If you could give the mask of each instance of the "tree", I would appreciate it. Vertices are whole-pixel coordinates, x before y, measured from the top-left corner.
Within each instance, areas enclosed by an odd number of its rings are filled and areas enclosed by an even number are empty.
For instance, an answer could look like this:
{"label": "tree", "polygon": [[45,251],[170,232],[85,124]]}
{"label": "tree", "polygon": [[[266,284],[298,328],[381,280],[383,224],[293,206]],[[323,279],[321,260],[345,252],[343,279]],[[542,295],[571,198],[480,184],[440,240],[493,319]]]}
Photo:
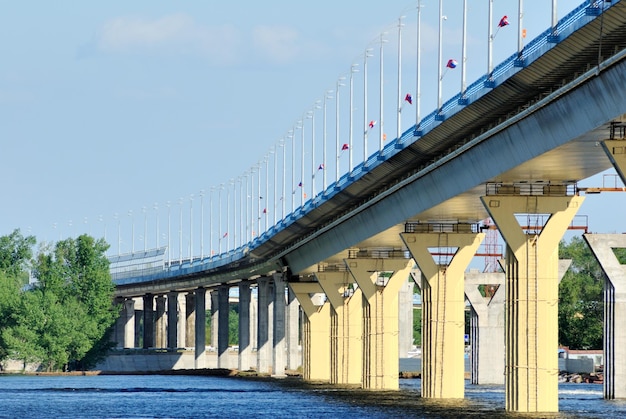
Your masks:
{"label": "tree", "polygon": [[9,236],[0,236],[0,271],[4,272],[7,276],[20,279],[23,284],[28,283],[28,270],[32,257],[32,247],[36,244],[36,240],[34,236],[29,236],[25,237],[21,234],[19,229],[15,229]]}
{"label": "tree", "polygon": [[23,293],[11,317],[11,324],[1,332],[8,356],[27,361],[39,360],[48,370],[57,370],[71,366],[83,369],[92,366],[112,345],[108,343],[107,334],[119,312],[112,304],[114,285],[111,280],[106,252],[108,246],[104,240],[96,240],[89,236],[83,235],[75,239],[68,239],[57,243],[53,250],[40,252],[35,262],[33,272],[38,281],[32,290]]}
{"label": "tree", "polygon": [[559,340],[562,345],[575,349],[601,349],[603,344],[603,328],[604,314],[603,291],[605,276],[587,244],[581,237],[574,236],[569,243],[562,241],[559,246],[559,254],[561,259],[572,259],[572,264],[559,285]]}

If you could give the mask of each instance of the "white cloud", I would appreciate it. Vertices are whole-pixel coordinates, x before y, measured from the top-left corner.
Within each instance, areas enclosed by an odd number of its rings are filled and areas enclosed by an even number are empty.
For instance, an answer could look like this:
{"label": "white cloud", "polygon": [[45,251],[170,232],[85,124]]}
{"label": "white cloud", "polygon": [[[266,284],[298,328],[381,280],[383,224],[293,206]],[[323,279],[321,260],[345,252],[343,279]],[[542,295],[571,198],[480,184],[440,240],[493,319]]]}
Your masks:
{"label": "white cloud", "polygon": [[257,52],[270,61],[276,62],[282,64],[290,61],[298,56],[301,50],[299,46],[298,37],[298,33],[293,28],[282,26],[259,26],[254,28],[252,33],[253,43],[257,50]]}
{"label": "white cloud", "polygon": [[229,63],[236,57],[236,47],[239,42],[239,36],[234,27],[228,25],[209,27],[198,24],[190,15],[179,13],[155,19],[151,19],[131,17],[117,17],[106,22],[101,29],[98,39],[98,45],[101,50],[109,52],[143,52],[175,54],[191,54],[208,56],[215,63]]}

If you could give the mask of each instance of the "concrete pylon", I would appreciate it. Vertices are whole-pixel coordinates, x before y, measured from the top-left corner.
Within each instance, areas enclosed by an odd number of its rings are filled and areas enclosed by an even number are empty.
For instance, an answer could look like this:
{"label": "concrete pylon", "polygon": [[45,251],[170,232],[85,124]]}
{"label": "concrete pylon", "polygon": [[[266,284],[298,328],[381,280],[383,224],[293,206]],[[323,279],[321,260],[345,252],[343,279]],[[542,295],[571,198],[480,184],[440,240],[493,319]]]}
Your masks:
{"label": "concrete pylon", "polygon": [[315,274],[331,305],[330,344],[330,365],[331,369],[330,380],[331,384],[350,385],[361,385],[362,375],[362,294],[359,288],[354,289],[352,276],[346,271],[324,271]]}
{"label": "concrete pylon", "polygon": [[376,389],[395,390],[399,388],[398,313],[398,292],[408,277],[414,263],[412,259],[382,258],[351,258],[344,261],[363,294],[363,360],[362,383],[364,389]]}
{"label": "concrete pylon", "polygon": [[619,140],[609,140],[601,141],[601,145],[617,172],[621,179],[624,184],[626,184],[626,140],[621,139]]}
{"label": "concrete pylon", "polygon": [[195,334],[195,340],[194,344],[195,348],[195,352],[194,365],[195,369],[202,369],[206,367],[206,292],[205,288],[201,287],[195,290],[195,296],[194,300],[195,304],[194,316]]}
{"label": "concrete pylon", "polygon": [[272,346],[272,376],[278,377],[282,377],[286,376],[285,369],[287,363],[286,356],[285,322],[286,308],[286,283],[283,272],[273,274],[273,292],[274,290],[272,317],[273,321]]}
{"label": "concrete pylon", "polygon": [[407,358],[408,354],[412,347],[414,339],[413,336],[413,298],[414,282],[412,278],[409,280],[405,281],[400,290],[399,295],[399,358]]}
{"label": "concrete pylon", "polygon": [[212,328],[217,326],[217,333],[218,337],[217,346],[217,350],[218,358],[217,363],[218,368],[229,368],[229,355],[228,353],[229,347],[229,292],[230,286],[222,284],[218,286],[217,294],[218,302],[217,312],[218,322],[216,323],[212,323]]}
{"label": "concrete pylon", "polygon": [[[505,286],[506,278],[504,272],[465,272],[465,294],[472,307],[470,322],[470,355],[471,375],[470,379],[472,384],[504,384],[505,350],[504,346],[505,338]],[[571,260],[559,260],[559,282],[571,264]],[[478,288],[479,285],[497,286],[495,290],[491,292],[489,296],[483,297]]]}
{"label": "concrete pylon", "polygon": [[286,335],[287,357],[287,370],[296,370],[302,366],[302,354],[299,346],[300,326],[300,308],[299,303],[292,289],[288,287],[288,297],[286,311]]}
{"label": "concrete pylon", "polygon": [[153,348],[155,346],[154,337],[155,328],[154,323],[154,296],[151,294],[145,294],[143,297],[143,349]]}
{"label": "concrete pylon", "polygon": [[239,285],[239,338],[238,367],[239,371],[245,371],[250,370],[253,365],[252,358],[251,327],[250,311],[251,307],[251,290],[249,281],[242,281]]}
{"label": "concrete pylon", "polygon": [[304,313],[302,336],[303,356],[303,380],[308,381],[317,381],[330,382],[330,377],[330,302],[324,302],[323,290],[318,282],[289,282],[289,286],[295,294]]}
{"label": "concrete pylon", "polygon": [[623,326],[626,322],[626,265],[621,264],[615,255],[612,249],[621,248],[626,248],[626,234],[585,234],[583,235],[607,277],[604,288],[605,317],[604,324],[604,399],[626,398],[626,330]]}
{"label": "concrete pylon", "polygon": [[[556,355],[558,350],[558,244],[585,198],[579,196],[539,195],[493,195],[480,198],[507,244],[506,261],[506,291],[505,386],[506,410],[518,412],[558,412],[558,360]],[[528,214],[530,218],[535,217],[537,223],[548,213],[547,221],[544,226],[537,225],[532,232],[524,233],[516,218],[516,214]]]}
{"label": "concrete pylon", "polygon": [[196,306],[195,299],[195,292],[190,292],[185,295],[185,315],[186,319],[185,324],[185,334],[184,345],[186,348],[190,348],[195,347],[195,310]]}
{"label": "concrete pylon", "polygon": [[123,348],[134,348],[135,342],[135,302],[133,298],[128,298],[124,300],[124,305],[122,311],[124,315],[125,320],[124,327]]}
{"label": "concrete pylon", "polygon": [[269,277],[262,277],[257,279],[258,301],[258,315],[257,320],[258,324],[257,347],[257,372],[260,374],[272,374],[271,365],[273,356],[272,351],[272,340],[270,328],[271,322],[270,305],[273,298],[271,285]]}
{"label": "concrete pylon", "polygon": [[155,299],[156,303],[155,320],[155,348],[167,348],[166,335],[167,328],[166,325],[166,299],[164,295],[158,295]]}
{"label": "concrete pylon", "polygon": [[[505,310],[505,276],[503,272],[484,273],[480,272],[466,272],[464,286],[465,294],[472,307],[472,311],[470,319],[470,341],[471,349],[470,353],[471,379],[471,384],[504,384],[505,334],[505,321],[504,316]],[[485,298],[479,291],[479,285],[485,285],[496,286]]]}
{"label": "concrete pylon", "polygon": [[[465,315],[464,272],[484,238],[484,233],[458,232],[454,233],[432,232],[422,233],[402,233],[401,237],[418,266],[422,274],[422,398],[464,398],[464,337]],[[428,248],[453,248],[457,249],[447,265],[433,259]]]}
{"label": "concrete pylon", "polygon": [[178,347],[178,327],[179,323],[178,302],[178,292],[169,292],[167,295],[167,348],[173,349]]}

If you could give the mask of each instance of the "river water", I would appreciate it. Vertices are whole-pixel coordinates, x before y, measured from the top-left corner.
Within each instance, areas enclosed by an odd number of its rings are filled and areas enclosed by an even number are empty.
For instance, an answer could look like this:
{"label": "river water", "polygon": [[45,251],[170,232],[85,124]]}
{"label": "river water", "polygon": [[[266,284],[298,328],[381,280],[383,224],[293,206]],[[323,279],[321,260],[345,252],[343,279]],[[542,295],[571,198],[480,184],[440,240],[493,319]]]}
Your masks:
{"label": "river water", "polygon": [[504,412],[504,386],[484,386],[466,385],[466,399],[459,401],[441,401],[422,399],[420,395],[420,379],[400,380],[401,390],[394,392],[382,392],[338,389],[327,386],[303,384],[299,379],[270,380],[196,376],[135,375],[122,376],[41,376],[1,375],[0,380],[0,418],[268,418],[393,418],[502,417],[614,418],[626,417],[626,400],[608,401],[602,399],[602,386],[595,384],[559,384],[559,414],[522,416]]}

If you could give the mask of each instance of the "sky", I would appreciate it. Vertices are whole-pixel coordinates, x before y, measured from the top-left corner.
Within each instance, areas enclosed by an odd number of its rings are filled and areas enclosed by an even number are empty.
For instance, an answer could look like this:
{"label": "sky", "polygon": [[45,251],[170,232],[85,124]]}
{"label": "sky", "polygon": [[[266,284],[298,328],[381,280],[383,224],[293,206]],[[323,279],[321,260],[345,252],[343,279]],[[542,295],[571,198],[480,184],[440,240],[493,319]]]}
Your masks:
{"label": "sky", "polygon": [[[304,192],[297,189],[301,181],[310,195],[324,187],[319,165],[325,165],[326,185],[334,180],[337,167],[342,174],[349,170],[348,159],[341,153],[335,158],[335,93],[340,82],[340,145],[348,141],[348,83],[351,66],[355,64],[353,100],[354,135],[360,145],[366,124],[384,118],[384,131],[371,130],[369,147],[353,145],[355,165],[376,148],[381,136],[395,138],[398,110],[398,21],[402,18],[401,97],[408,93],[416,97],[417,1],[391,0],[364,3],[356,0],[303,2],[270,0],[265,2],[192,0],[174,2],[154,0],[84,2],[57,0],[53,2],[0,0],[0,177],[4,186],[0,208],[0,236],[19,228],[42,243],[86,233],[99,237],[106,235],[113,253],[160,246],[169,241],[173,249],[180,237],[184,248],[215,252],[234,221],[223,219],[243,211],[243,200],[264,194],[253,190],[250,170],[269,156],[267,166],[284,172],[285,191],[268,192],[264,203],[249,204],[268,211],[270,221],[281,217],[283,206],[297,205]],[[421,116],[425,116],[437,107],[438,2],[434,0],[422,0],[421,35]],[[487,72],[487,1],[471,0],[468,12],[466,76],[468,84]],[[517,1],[494,0],[493,63],[498,64],[517,50]],[[604,208],[623,208],[626,196],[618,193],[589,197],[581,213],[587,214],[592,232],[626,232],[625,220],[602,215]],[[443,63],[452,58],[461,63],[462,0],[443,1]],[[550,26],[552,1],[526,0],[523,25],[529,41]],[[443,70],[441,94],[444,102],[461,90],[461,67]],[[309,144],[316,129],[316,147],[295,148],[296,155],[306,154],[306,176],[300,176],[300,165],[291,174],[291,143],[304,147],[296,140],[301,133]],[[410,128],[417,118],[415,105],[402,104],[401,132]],[[583,0],[558,0],[558,18],[573,10]],[[381,43],[383,47],[384,112],[380,112],[380,67]],[[364,56],[368,50],[368,113],[365,117]],[[323,115],[327,115],[327,159],[322,159]],[[498,20],[507,15],[511,25],[497,29]],[[601,187],[602,177],[581,184]],[[226,201],[231,192],[233,209]],[[207,232],[198,237],[201,224]]]}

